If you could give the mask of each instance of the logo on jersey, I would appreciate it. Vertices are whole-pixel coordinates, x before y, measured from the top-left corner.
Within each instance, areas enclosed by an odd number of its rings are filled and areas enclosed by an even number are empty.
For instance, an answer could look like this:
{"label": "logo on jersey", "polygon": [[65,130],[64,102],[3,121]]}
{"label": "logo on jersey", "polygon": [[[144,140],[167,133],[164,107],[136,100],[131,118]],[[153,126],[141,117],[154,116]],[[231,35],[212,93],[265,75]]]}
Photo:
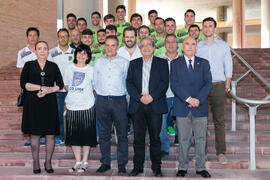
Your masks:
{"label": "logo on jersey", "polygon": [[72,86],[78,86],[82,84],[85,78],[85,73],[79,72],[75,72],[74,71],[73,76]]}

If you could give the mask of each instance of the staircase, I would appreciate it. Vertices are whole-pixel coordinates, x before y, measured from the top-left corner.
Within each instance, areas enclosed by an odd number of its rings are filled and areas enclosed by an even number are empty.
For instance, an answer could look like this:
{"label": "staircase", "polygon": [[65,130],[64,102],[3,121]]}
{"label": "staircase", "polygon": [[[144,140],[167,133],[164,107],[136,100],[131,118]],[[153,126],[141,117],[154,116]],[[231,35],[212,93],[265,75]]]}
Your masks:
{"label": "staircase", "polygon": [[[0,167],[0,180],[56,180],[65,179],[69,180],[90,179],[134,179],[134,177],[123,176],[119,177],[117,174],[117,165],[116,160],[112,160],[112,170],[102,175],[98,175],[94,172],[100,165],[99,159],[101,158],[99,147],[92,149],[89,160],[89,168],[85,174],[68,173],[67,169],[74,165],[74,158],[70,147],[63,146],[57,146],[53,158],[53,166],[56,172],[51,176],[45,173],[43,169],[41,175],[32,175],[32,164],[31,149],[23,147],[27,137],[22,134],[20,129],[21,121],[22,108],[16,107],[17,97],[20,91],[19,82],[19,77],[14,63],[8,67],[0,69]],[[228,96],[227,100],[225,121],[226,119],[226,135],[228,163],[225,165],[220,165],[217,161],[215,153],[214,134],[214,127],[211,114],[209,112],[209,128],[210,134],[208,137],[208,159],[206,166],[214,179],[270,179],[270,112],[270,106],[264,106],[260,107],[256,118],[256,151],[257,171],[249,171],[249,120],[247,108],[239,104],[237,107],[237,123],[236,125],[237,131],[231,132],[231,100]],[[270,83],[270,49],[235,49],[239,54],[259,73]],[[261,99],[270,93],[253,75],[250,75],[239,83],[237,91],[237,96],[253,99]],[[171,145],[169,158],[162,160],[162,171],[165,179],[176,179],[175,175],[178,167],[178,147],[173,144],[174,138],[171,136]],[[145,170],[143,174],[139,175],[136,179],[149,179],[154,179],[151,170],[151,163],[149,157],[145,162]],[[132,144],[133,140],[133,136],[129,135],[129,162],[126,166],[129,173],[133,166],[132,159],[134,154]],[[241,76],[246,70],[244,66],[237,61],[234,61],[234,78]],[[187,177],[190,178],[201,178],[195,172],[194,167],[195,163],[190,160],[190,168]],[[41,146],[41,166],[44,161],[45,149]],[[111,153],[116,152],[116,146],[113,138],[112,148]],[[195,155],[193,146],[190,151],[190,159]],[[149,147],[146,145],[148,154]]]}

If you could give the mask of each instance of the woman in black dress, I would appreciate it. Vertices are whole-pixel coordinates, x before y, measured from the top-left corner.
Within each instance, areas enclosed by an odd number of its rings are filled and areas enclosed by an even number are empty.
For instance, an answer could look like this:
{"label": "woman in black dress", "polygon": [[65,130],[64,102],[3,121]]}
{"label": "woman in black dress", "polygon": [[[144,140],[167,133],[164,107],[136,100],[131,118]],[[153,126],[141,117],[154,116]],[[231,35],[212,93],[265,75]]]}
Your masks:
{"label": "woman in black dress", "polygon": [[55,92],[63,88],[63,82],[61,74],[56,64],[47,60],[49,49],[47,42],[43,41],[37,42],[35,47],[37,58],[37,60],[27,62],[24,67],[21,74],[20,82],[21,88],[25,90],[26,94],[24,100],[23,114],[22,121],[22,132],[25,134],[29,134],[31,139],[31,148],[33,159],[33,173],[37,174],[41,172],[40,168],[39,159],[39,148],[40,136],[45,135],[46,137],[46,157],[44,167],[47,173],[53,173],[54,171],[51,164],[52,155],[54,150],[54,146],[55,136],[59,134],[59,121],[57,103]]}

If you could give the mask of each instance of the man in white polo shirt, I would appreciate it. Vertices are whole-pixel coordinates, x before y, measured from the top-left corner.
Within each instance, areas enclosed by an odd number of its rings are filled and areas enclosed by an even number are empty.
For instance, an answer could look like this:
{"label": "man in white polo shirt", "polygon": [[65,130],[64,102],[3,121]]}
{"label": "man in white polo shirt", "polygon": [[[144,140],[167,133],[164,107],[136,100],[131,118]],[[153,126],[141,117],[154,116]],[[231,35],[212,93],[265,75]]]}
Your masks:
{"label": "man in white polo shirt", "polygon": [[18,55],[16,68],[17,67],[19,71],[19,74],[21,74],[22,69],[25,63],[29,61],[31,61],[37,59],[37,57],[35,53],[35,45],[39,38],[40,33],[38,29],[34,27],[29,27],[26,32],[27,42],[28,42],[27,46],[20,50],[19,49]]}
{"label": "man in white polo shirt", "polygon": [[126,28],[125,28],[123,32],[123,39],[125,46],[119,48],[118,52],[117,52],[119,56],[121,56],[129,60],[129,61],[142,57],[140,50],[137,44],[136,43],[137,35],[137,31],[134,27],[130,26]]}
{"label": "man in white polo shirt", "polygon": [[[73,54],[75,50],[68,45],[69,39],[69,33],[67,29],[66,28],[62,28],[57,32],[58,40],[58,46],[54,48],[51,49],[49,53],[48,60],[55,62],[58,66],[60,70],[62,77],[64,77],[64,73],[66,68],[71,64],[72,64]],[[60,136],[56,138],[56,142],[55,143],[56,145],[63,144],[65,139],[64,126],[63,114],[64,110],[64,101],[67,93],[64,89],[60,89],[56,94],[58,106],[59,119],[60,123]]]}

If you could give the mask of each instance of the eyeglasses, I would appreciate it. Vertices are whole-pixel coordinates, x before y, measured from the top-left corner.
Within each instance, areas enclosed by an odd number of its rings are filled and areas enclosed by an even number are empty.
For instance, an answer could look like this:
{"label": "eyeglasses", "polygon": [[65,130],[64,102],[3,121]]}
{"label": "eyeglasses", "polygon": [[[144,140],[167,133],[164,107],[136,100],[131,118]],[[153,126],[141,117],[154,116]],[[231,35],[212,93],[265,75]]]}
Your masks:
{"label": "eyeglasses", "polygon": [[69,37],[68,35],[63,35],[65,36],[57,36],[61,39],[65,38],[63,39],[65,39]]}
{"label": "eyeglasses", "polygon": [[141,49],[142,48],[147,47],[152,47],[152,44],[150,43],[146,44],[140,44]]}

